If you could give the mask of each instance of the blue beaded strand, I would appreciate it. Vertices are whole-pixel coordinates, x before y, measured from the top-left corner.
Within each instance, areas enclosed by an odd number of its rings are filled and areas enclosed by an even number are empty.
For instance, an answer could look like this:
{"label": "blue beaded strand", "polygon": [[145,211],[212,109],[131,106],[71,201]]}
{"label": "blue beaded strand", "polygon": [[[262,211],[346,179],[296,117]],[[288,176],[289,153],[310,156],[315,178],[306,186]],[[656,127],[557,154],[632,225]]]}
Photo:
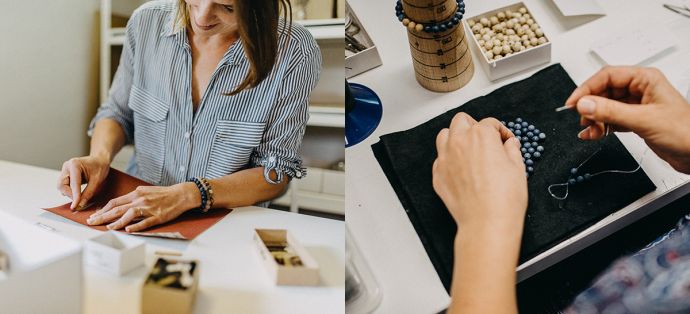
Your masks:
{"label": "blue beaded strand", "polygon": [[[463,0],[456,0],[457,8],[455,14],[445,21],[441,22],[438,22],[434,24],[416,23],[418,25],[423,25],[423,31],[427,33],[435,33],[444,32],[451,29],[460,23],[462,19],[465,12],[465,5]],[[397,0],[395,8],[396,16],[401,23],[407,17],[402,6],[401,0]]]}

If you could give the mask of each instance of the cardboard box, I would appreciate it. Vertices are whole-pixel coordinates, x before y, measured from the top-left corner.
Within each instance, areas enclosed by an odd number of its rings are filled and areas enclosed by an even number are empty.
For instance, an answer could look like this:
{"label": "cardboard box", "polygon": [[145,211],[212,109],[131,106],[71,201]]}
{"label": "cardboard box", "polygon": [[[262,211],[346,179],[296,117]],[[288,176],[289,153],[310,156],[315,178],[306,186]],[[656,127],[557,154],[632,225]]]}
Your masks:
{"label": "cardboard box", "polygon": [[85,263],[86,265],[111,274],[120,276],[144,265],[145,257],[145,242],[128,235],[113,231],[109,231],[86,241],[85,248]]}
{"label": "cardboard box", "polygon": [[[167,258],[159,258],[154,265],[143,285],[141,306],[143,314],[156,314],[160,313],[173,314],[187,314],[192,313],[198,288],[199,276],[199,262],[195,260],[186,260]],[[180,267],[184,267],[189,265],[189,271],[180,271],[174,270]],[[188,275],[186,286],[184,277]],[[165,278],[175,278],[174,282]],[[167,267],[172,266],[172,270]]]}
{"label": "cardboard box", "polygon": [[[254,240],[262,261],[272,281],[279,285],[318,285],[320,277],[319,272],[319,267],[315,260],[299,242],[287,230],[281,229],[255,229]],[[289,265],[287,261],[285,265],[280,265],[274,257],[268,247],[282,246],[286,250],[295,254],[300,258],[301,266]]]}
{"label": "cardboard box", "polygon": [[496,14],[501,11],[509,10],[516,12],[520,7],[525,7],[533,20],[537,23],[541,25],[538,18],[533,15],[531,11],[522,1],[514,4],[496,9],[467,19],[463,21],[468,39],[473,42],[472,46],[475,53],[479,55],[480,62],[479,63],[490,80],[496,80],[544,63],[549,63],[551,59],[551,42],[545,31],[544,36],[548,42],[539,45],[497,60],[489,60],[484,53],[467,22],[470,19],[477,21],[484,17],[488,18]]}
{"label": "cardboard box", "polygon": [[82,247],[79,242],[65,237],[58,233],[45,230],[30,222],[22,220],[4,212],[0,212],[0,249],[5,255],[5,269],[0,279],[0,312],[5,313],[82,313]]}
{"label": "cardboard box", "polygon": [[[353,36],[363,45],[368,48],[352,55],[349,55],[346,49],[345,70],[346,78],[350,78],[374,68],[383,65],[376,46],[373,42],[350,6],[346,2],[346,22],[348,17],[349,17],[351,24],[359,28],[359,32]],[[346,30],[347,28],[347,21],[346,23]]]}

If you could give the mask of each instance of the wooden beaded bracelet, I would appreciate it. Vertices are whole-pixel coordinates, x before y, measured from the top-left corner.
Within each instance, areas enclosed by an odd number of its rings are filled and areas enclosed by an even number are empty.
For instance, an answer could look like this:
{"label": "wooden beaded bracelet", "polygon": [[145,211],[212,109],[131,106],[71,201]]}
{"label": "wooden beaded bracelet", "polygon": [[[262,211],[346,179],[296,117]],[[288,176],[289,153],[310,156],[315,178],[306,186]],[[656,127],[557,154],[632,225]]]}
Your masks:
{"label": "wooden beaded bracelet", "polygon": [[210,208],[209,203],[209,199],[208,194],[209,196],[209,191],[202,181],[203,179],[198,177],[194,177],[187,180],[187,182],[192,182],[196,185],[199,190],[201,198],[201,202],[199,207],[198,210],[204,213],[206,213]]}
{"label": "wooden beaded bracelet", "polygon": [[424,24],[415,22],[407,17],[403,9],[401,0],[398,0],[395,9],[398,20],[411,31],[415,30],[419,32],[423,31],[427,33],[437,33],[446,31],[452,29],[454,26],[459,24],[465,12],[465,5],[463,0],[456,0],[457,5],[455,14],[450,18],[442,22]]}
{"label": "wooden beaded bracelet", "polygon": [[204,213],[207,212],[213,207],[214,203],[214,193],[211,185],[209,181],[205,178],[200,178],[200,179],[204,186],[207,192],[208,197],[206,206],[203,211]]}

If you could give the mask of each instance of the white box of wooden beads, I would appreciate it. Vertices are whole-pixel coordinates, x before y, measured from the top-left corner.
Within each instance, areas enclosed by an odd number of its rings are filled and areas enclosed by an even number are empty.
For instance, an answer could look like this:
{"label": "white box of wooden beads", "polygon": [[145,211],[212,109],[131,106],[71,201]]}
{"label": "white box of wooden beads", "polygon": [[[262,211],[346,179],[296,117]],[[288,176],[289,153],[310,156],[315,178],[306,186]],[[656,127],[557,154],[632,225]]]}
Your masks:
{"label": "white box of wooden beads", "polygon": [[145,255],[145,242],[128,235],[113,231],[109,231],[86,241],[85,246],[85,264],[90,267],[97,269],[110,274],[120,276],[144,265]]}
{"label": "white box of wooden beads", "polygon": [[320,278],[319,271],[319,267],[316,261],[300,243],[295,239],[291,233],[283,229],[255,229],[254,240],[262,261],[269,275],[274,282],[279,285],[318,285]]}
{"label": "white box of wooden beads", "polygon": [[345,64],[345,77],[348,79],[364,72],[382,65],[382,61],[379,54],[376,46],[353,11],[346,2],[346,27],[345,31],[346,39]]}
{"label": "white box of wooden beads", "polygon": [[482,67],[490,80],[496,80],[538,65],[550,62],[551,58],[551,42],[541,28],[537,20],[523,2],[513,4],[472,17],[466,19],[464,24],[468,34],[472,34],[473,48],[480,57]]}
{"label": "white box of wooden beads", "polygon": [[83,285],[82,270],[82,247],[80,243],[57,233],[49,231],[6,213],[0,211],[0,313],[82,313],[82,289]]}
{"label": "white box of wooden beads", "polygon": [[199,278],[199,262],[195,260],[185,260],[162,258],[158,258],[143,285],[142,292],[141,308],[143,314],[155,314],[159,313],[178,314],[187,314],[192,313],[198,288]]}

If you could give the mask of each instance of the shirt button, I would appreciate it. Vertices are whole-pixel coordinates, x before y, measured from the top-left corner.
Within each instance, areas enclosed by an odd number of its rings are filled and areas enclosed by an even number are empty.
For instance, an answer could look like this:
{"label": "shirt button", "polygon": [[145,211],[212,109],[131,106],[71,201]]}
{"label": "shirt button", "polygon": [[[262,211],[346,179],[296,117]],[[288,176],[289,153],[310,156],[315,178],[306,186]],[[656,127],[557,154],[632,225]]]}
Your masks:
{"label": "shirt button", "polygon": [[184,137],[188,139],[189,137],[190,139],[190,134],[191,136],[190,132],[186,132],[185,134],[184,132]]}
{"label": "shirt button", "polygon": [[183,166],[180,166],[179,169],[180,172],[182,172],[186,170],[187,169]]}

